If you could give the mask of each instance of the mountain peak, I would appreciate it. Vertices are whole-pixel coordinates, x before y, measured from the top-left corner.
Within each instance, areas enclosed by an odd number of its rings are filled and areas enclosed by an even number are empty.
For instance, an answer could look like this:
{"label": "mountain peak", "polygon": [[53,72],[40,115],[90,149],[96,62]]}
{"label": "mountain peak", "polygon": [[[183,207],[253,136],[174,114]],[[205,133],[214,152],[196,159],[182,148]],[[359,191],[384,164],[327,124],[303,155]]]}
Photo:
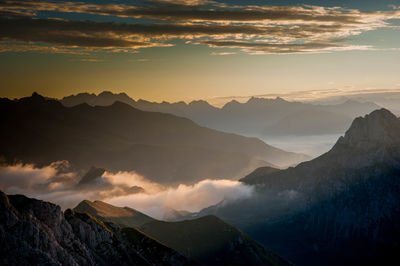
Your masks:
{"label": "mountain peak", "polygon": [[30,107],[34,106],[35,107],[39,107],[48,106],[57,107],[61,106],[61,102],[60,104],[57,100],[51,98],[45,97],[36,92],[33,92],[31,96],[20,98],[21,99],[16,99],[16,103],[17,102],[23,105]]}
{"label": "mountain peak", "polygon": [[287,101],[279,96],[274,99],[272,98],[254,97],[253,95],[247,102],[247,104],[256,104],[254,105],[261,104],[259,105],[266,104],[282,103],[286,103]]}
{"label": "mountain peak", "polygon": [[79,185],[88,184],[95,182],[96,179],[101,178],[101,176],[105,173],[105,169],[101,168],[91,167],[89,171],[85,174],[79,182]]}
{"label": "mountain peak", "polygon": [[335,146],[340,146],[344,145],[348,147],[355,148],[369,149],[374,147],[387,146],[400,143],[400,120],[396,116],[386,109],[382,108],[383,109],[376,110],[365,116],[356,118],[345,134],[345,136],[340,138]]}
{"label": "mountain peak", "polygon": [[36,92],[33,92],[31,96],[29,97],[21,98],[24,100],[26,100],[32,102],[43,102],[45,101],[45,97],[41,95]]}
{"label": "mountain peak", "polygon": [[34,98],[36,97],[45,98],[36,92],[33,92],[31,97]]}

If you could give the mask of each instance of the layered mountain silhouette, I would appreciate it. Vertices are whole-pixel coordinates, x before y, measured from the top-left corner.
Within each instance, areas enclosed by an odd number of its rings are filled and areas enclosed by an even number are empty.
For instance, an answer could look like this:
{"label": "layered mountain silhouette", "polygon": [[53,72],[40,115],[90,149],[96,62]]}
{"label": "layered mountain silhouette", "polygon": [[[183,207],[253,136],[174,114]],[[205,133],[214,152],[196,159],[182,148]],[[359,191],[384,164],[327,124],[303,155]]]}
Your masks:
{"label": "layered mountain silhouette", "polygon": [[299,265],[359,265],[398,264],[399,260],[397,255],[400,250],[400,178],[400,120],[386,109],[379,109],[363,117],[356,118],[343,137],[341,137],[330,151],[313,160],[285,170],[258,169],[240,181],[257,186],[258,193],[253,198],[233,203],[225,203],[210,207],[202,211],[199,215],[215,214],[242,229],[257,240]]}
{"label": "layered mountain silhouette", "polygon": [[7,265],[198,265],[193,261],[188,259],[177,252],[163,245],[134,228],[122,228],[115,224],[103,222],[86,213],[78,213],[69,209],[62,213],[60,207],[51,203],[25,197],[21,195],[7,195],[0,191],[0,265]]}
{"label": "layered mountain silhouette", "polygon": [[237,229],[218,218],[212,215],[203,217],[196,219],[177,222],[171,222],[159,221],[130,208],[124,208],[116,207],[100,201],[83,201],[74,208],[76,212],[89,214],[104,222],[112,222],[123,227],[132,227],[159,241],[159,242],[204,265],[289,265],[289,263],[255,241]]}
{"label": "layered mountain silhouette", "polygon": [[56,100],[47,99],[35,93],[30,97],[14,100],[0,99],[0,138],[5,141],[0,142],[0,156],[4,157],[9,164],[17,161],[46,165],[58,160],[68,160],[77,169],[86,170],[93,166],[111,171],[135,171],[154,181],[170,185],[183,183],[190,184],[205,179],[238,178],[258,167],[263,166],[296,164],[306,159],[304,155],[286,152],[268,145],[258,139],[225,133],[199,126],[188,119],[162,113],[142,111],[121,102],[115,102],[109,106],[91,106],[85,103],[72,107],[66,107]]}
{"label": "layered mountain silhouette", "polygon": [[244,103],[240,103],[234,100],[225,104],[222,108],[217,108],[204,101],[194,101],[187,104],[183,102],[170,103],[166,102],[158,103],[141,100],[135,101],[124,93],[116,94],[109,92],[103,92],[98,95],[94,94],[82,93],[65,97],[60,101],[66,106],[75,106],[84,103],[94,106],[104,106],[113,104],[116,101],[121,101],[141,110],[168,113],[188,118],[201,125],[215,129],[233,133],[256,136],[314,135],[325,134],[337,134],[341,133],[347,129],[355,117],[366,114],[381,107],[373,103],[369,102],[360,102],[353,100],[348,100],[343,103],[331,105],[319,105],[297,102],[290,102],[281,98],[271,99],[257,98],[253,97]]}

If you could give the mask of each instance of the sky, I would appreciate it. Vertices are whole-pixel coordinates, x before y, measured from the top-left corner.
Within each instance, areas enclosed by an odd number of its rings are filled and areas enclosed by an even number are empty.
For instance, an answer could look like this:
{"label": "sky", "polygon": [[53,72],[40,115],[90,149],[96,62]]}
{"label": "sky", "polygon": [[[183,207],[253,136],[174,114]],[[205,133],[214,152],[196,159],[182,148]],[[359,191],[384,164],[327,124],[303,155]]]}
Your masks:
{"label": "sky", "polygon": [[153,101],[173,101],[256,95],[281,94],[301,91],[374,90],[400,90],[400,1],[385,0],[379,1],[357,0],[329,1],[216,1],[206,0],[72,1],[0,0],[0,97],[18,98],[30,95],[34,91],[50,97],[60,97],[81,92],[98,93],[102,91],[125,92],[134,99],[140,98]]}

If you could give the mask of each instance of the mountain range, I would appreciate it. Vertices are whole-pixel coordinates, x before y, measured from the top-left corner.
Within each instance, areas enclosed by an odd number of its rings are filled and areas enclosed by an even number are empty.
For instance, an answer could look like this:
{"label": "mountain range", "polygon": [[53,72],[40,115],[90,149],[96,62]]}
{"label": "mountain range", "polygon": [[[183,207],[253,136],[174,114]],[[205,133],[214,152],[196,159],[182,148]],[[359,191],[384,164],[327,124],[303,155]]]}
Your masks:
{"label": "mountain range", "polygon": [[262,243],[298,265],[378,265],[399,263],[398,255],[400,244],[400,180],[400,120],[386,109],[381,109],[354,120],[344,136],[340,138],[330,151],[315,159],[284,170],[275,170],[267,167],[261,168],[241,179],[242,182],[256,186],[258,191],[252,198],[232,203],[223,202],[202,210],[197,216],[213,214],[237,226]]}
{"label": "mountain range", "polygon": [[7,141],[0,142],[0,155],[5,158],[6,163],[11,164],[19,161],[41,165],[48,165],[53,161],[65,160],[70,161],[74,168],[86,170],[93,166],[113,171],[135,171],[153,181],[168,185],[189,184],[206,179],[233,179],[238,178],[260,166],[282,166],[296,164],[307,159],[305,155],[287,152],[271,146],[257,139],[222,132],[199,126],[188,119],[164,113],[141,111],[127,104],[118,101],[109,106],[91,106],[85,103],[72,107],[65,107],[59,101],[48,99],[35,93],[30,97],[13,100],[4,98],[0,99],[0,138]]}
{"label": "mountain range", "polygon": [[207,102],[202,100],[193,101],[187,104],[183,102],[170,103],[166,102],[159,103],[142,100],[134,100],[124,93],[116,94],[106,91],[97,95],[95,94],[82,93],[65,97],[60,100],[65,106],[75,106],[84,103],[94,106],[107,106],[112,104],[117,101],[121,101],[141,110],[168,113],[183,117],[189,118],[200,125],[219,130],[250,136],[269,136],[334,134],[341,133],[347,129],[355,117],[366,114],[381,107],[371,102],[361,102],[354,100],[348,100],[339,104],[326,105],[296,102],[289,102],[279,97],[275,99],[269,99],[252,97],[246,103],[241,103],[235,100],[230,101],[220,108],[214,107]]}

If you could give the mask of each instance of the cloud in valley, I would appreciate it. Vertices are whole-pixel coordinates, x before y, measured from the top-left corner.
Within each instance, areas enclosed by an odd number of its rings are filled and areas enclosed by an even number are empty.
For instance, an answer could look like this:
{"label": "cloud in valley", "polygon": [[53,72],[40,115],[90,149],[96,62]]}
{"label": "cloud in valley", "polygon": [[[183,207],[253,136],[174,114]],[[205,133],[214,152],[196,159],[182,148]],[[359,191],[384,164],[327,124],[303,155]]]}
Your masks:
{"label": "cloud in valley", "polygon": [[80,182],[85,173],[79,173],[71,171],[68,162],[62,161],[41,168],[28,164],[20,164],[0,167],[0,190],[10,194],[20,194],[52,202],[60,205],[64,208],[70,208],[75,206],[84,199],[93,200],[101,200],[117,206],[129,206],[157,218],[163,218],[171,209],[194,212],[223,201],[232,201],[252,196],[253,188],[236,181],[226,180],[204,180],[193,185],[180,185],[176,187],[166,187],[150,181],[134,172],[124,172],[112,173],[107,171],[100,175],[94,177],[84,184]]}

